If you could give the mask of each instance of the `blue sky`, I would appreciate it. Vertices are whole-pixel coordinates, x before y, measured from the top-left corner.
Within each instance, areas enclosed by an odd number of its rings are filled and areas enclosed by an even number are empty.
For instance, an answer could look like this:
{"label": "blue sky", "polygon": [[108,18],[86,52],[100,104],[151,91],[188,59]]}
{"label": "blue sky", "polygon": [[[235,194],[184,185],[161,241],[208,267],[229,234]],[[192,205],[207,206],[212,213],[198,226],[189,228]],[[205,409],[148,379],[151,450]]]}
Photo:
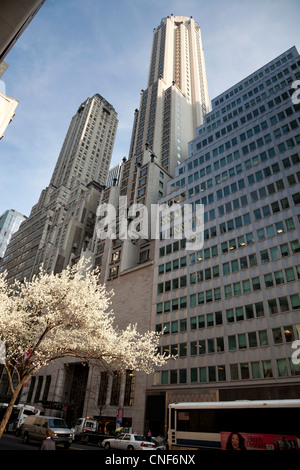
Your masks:
{"label": "blue sky", "polygon": [[140,90],[147,86],[148,69],[154,28],[160,24],[161,18],[171,14],[193,16],[201,27],[206,63],[209,94],[212,99],[292,46],[296,46],[300,52],[300,4],[299,0],[104,0],[47,0],[41,9],[5,59],[10,64],[2,79],[5,84],[7,95],[19,100],[16,115],[0,142],[0,216],[6,209],[14,209],[28,216],[32,207],[38,200],[41,190],[48,185],[71,119],[78,107],[87,98],[98,92],[113,105],[118,114],[119,123],[112,161],[112,165],[119,163],[128,154],[134,110],[139,107]]}

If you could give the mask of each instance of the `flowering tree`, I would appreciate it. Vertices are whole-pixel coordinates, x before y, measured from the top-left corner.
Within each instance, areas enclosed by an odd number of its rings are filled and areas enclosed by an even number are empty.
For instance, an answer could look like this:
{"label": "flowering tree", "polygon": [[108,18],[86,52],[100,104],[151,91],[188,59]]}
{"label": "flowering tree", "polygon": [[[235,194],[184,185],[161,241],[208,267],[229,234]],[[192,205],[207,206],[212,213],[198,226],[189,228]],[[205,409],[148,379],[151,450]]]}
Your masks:
{"label": "flowering tree", "polygon": [[168,358],[157,352],[159,337],[155,332],[139,333],[136,325],[130,325],[123,331],[114,326],[114,316],[110,308],[112,294],[108,293],[104,285],[99,285],[97,273],[88,269],[86,262],[80,261],[73,268],[69,267],[59,274],[47,274],[43,269],[30,281],[16,282],[12,285],[8,284],[5,274],[0,274],[0,340],[4,347],[0,359],[6,371],[12,396],[6,413],[0,425],[0,438],[3,433],[15,402],[25,382],[42,367],[59,358],[68,357],[80,358],[83,362],[109,364],[113,367],[124,368],[151,373],[155,366],[162,366]]}

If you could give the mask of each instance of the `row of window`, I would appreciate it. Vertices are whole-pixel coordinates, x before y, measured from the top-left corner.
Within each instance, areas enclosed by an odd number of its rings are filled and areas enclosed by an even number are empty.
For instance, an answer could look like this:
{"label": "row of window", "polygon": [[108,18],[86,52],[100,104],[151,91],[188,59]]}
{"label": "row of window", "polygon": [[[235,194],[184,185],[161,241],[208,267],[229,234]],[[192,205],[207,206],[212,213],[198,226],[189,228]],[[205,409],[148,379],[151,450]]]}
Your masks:
{"label": "row of window", "polygon": [[[239,190],[244,189],[246,186],[245,178],[240,180],[230,185],[216,191],[216,196],[217,200],[221,200],[227,196],[234,193]],[[266,196],[270,196],[270,195],[285,189],[284,183],[282,179],[280,179],[266,186],[267,192]],[[259,182],[263,180],[262,172],[258,172],[248,177],[247,183],[250,185],[256,182]],[[201,201],[203,204],[202,200]]]}
{"label": "row of window", "polygon": [[[253,215],[254,221],[258,221],[269,216],[285,210],[290,207],[288,198],[283,198],[270,204],[253,210]],[[251,223],[251,217],[249,212],[242,215],[218,224],[220,235],[233,231]],[[280,234],[295,229],[295,223],[292,217],[284,220],[284,224],[282,221],[278,222],[272,226],[268,226],[269,233]],[[204,230],[203,237],[204,241],[208,240],[217,236],[217,225]],[[203,249],[205,255],[204,259],[207,259],[211,256],[217,256],[218,249],[217,245]],[[159,252],[160,256],[164,256],[164,254],[170,254],[172,251],[172,244],[166,245],[166,250],[162,246]],[[293,201],[295,205],[300,204],[300,192],[292,194]],[[173,234],[173,228],[168,227],[166,231],[162,233],[162,237],[165,234]],[[233,208],[230,201],[229,203],[225,205],[227,210],[229,211]],[[215,218],[215,210],[209,211],[212,218]],[[249,244],[251,244],[251,237],[249,233],[248,235]],[[227,243],[223,241],[222,246]],[[222,249],[222,253],[227,252]],[[262,238],[258,238],[259,241]]]}
{"label": "row of window", "polygon": [[[284,92],[280,95],[274,98],[267,102],[267,107],[263,104],[249,112],[244,116],[240,119],[242,126],[253,119],[257,119],[260,114],[264,114],[268,108],[270,111],[274,106],[279,104],[290,98],[292,91],[290,88],[289,90]],[[222,137],[231,132],[239,127],[238,121],[236,120],[226,127],[215,133],[215,138],[218,139]],[[197,142],[197,151],[205,147],[213,142],[214,138],[212,134],[205,138],[201,141]],[[229,114],[226,118],[224,116],[224,123],[229,117],[230,121],[232,117],[243,112],[244,111],[242,106],[241,106],[233,112]],[[213,155],[214,157],[218,155],[224,151],[224,145],[220,145],[220,146],[213,149]],[[208,132],[216,127],[222,123],[219,119],[218,121],[211,126],[208,126]],[[260,96],[256,100],[252,100],[248,105],[257,105],[261,100]],[[282,85],[283,88],[288,84],[283,80]],[[225,142],[225,146],[231,142],[229,141]],[[263,94],[264,100],[268,95]],[[275,90],[269,90],[271,94]],[[281,88],[278,84],[278,89],[277,91]],[[289,79],[290,83],[293,79]],[[245,104],[245,108],[247,107]]]}
{"label": "row of window", "polygon": [[135,386],[135,374],[130,370],[126,370],[126,374],[125,376],[115,371],[112,376],[107,372],[101,372],[100,386],[99,391],[98,399],[98,403],[99,407],[107,405],[107,401],[109,401],[110,406],[116,406],[120,405],[120,398],[123,406],[133,406],[133,401]]}
{"label": "row of window", "polygon": [[[208,181],[203,181],[204,174],[211,172],[211,164],[209,166],[193,174],[188,176],[189,184],[193,180],[198,180],[199,176],[203,177],[201,183],[189,189],[188,195],[191,196],[214,186],[211,177]],[[275,149],[273,147],[245,161],[245,169],[251,168],[253,166],[272,158],[276,155]],[[216,182],[217,184],[228,179],[228,178],[236,175],[242,172],[242,165],[240,164],[216,176]],[[300,134],[294,139],[296,140],[291,139],[278,145],[279,153],[283,152],[287,149],[291,148],[300,143]],[[240,156],[239,150],[223,158],[219,161],[223,166],[233,159],[238,159]],[[263,179],[262,171],[257,173],[257,174],[249,176],[249,184]],[[276,172],[279,171],[279,164],[275,164],[264,171],[266,172],[265,177],[270,176],[272,172]],[[254,151],[252,143],[242,149],[243,156],[247,155],[250,151]],[[178,186],[182,186],[182,179],[172,184],[171,190],[175,190]],[[229,194],[235,191],[236,186],[233,186],[230,190],[229,186],[225,191]],[[299,158],[296,153],[292,160],[298,162]],[[263,145],[260,140],[255,145]],[[194,162],[191,162],[187,165],[191,165]],[[220,199],[220,192],[219,195],[218,199]]]}
{"label": "row of window", "polygon": [[[293,218],[289,218],[282,221],[277,222],[266,227],[256,230],[257,242],[261,241],[267,238],[271,238],[277,235],[281,235],[286,232],[295,228],[295,226]],[[244,246],[254,244],[253,232],[249,232],[236,238],[221,243],[221,253],[224,254],[232,251],[238,248],[243,248]],[[218,256],[218,245],[211,246],[213,247],[200,250],[195,253],[190,254],[189,259],[189,264],[193,264],[213,257]],[[279,246],[282,247],[282,256],[289,256],[290,251],[285,244]],[[293,246],[293,253],[297,252],[296,242]]]}
{"label": "row of window", "polygon": [[[275,115],[270,117],[271,125],[282,121],[286,118],[290,118],[290,117],[294,112],[293,106],[281,111]],[[268,126],[266,121],[259,126],[258,124],[251,129],[249,129],[245,135],[243,133],[240,137],[241,141],[246,139],[246,134],[248,138],[254,135],[261,131],[265,130]],[[210,152],[208,152],[203,156],[193,159],[193,161],[188,163],[187,169],[189,171],[201,164],[210,159]],[[214,164],[214,168],[216,169],[223,166],[232,161],[234,155],[234,159],[239,158],[239,153],[237,150],[232,157],[232,154],[226,157],[222,157],[219,161],[218,159]],[[222,153],[226,150],[230,149],[232,146],[237,144],[237,140],[236,138],[225,143],[225,147],[221,145],[218,149],[214,149],[212,153],[214,157]],[[298,126],[297,121],[293,120],[290,124],[292,130]],[[233,125],[227,126],[227,131],[232,131],[233,127],[237,127],[237,122]],[[265,111],[265,106],[261,106],[259,109],[261,113]],[[249,166],[249,161],[245,163],[247,169]],[[204,168],[204,173],[210,173],[210,170],[206,171]],[[264,155],[262,161],[266,160],[266,155]],[[241,118],[246,121],[246,117]],[[286,128],[284,128],[284,133],[286,133]],[[249,118],[253,118],[252,117],[249,113]],[[200,146],[197,144],[197,148]],[[255,111],[258,113],[258,110]],[[212,138],[209,139],[212,141]]]}
{"label": "row of window", "polygon": [[[240,270],[246,269],[257,265],[257,260],[256,253],[250,255],[242,257],[236,260],[230,262],[223,263],[223,267],[222,271],[223,275],[232,273],[237,272]],[[189,284],[193,284],[201,282],[210,280],[214,278],[218,278],[220,275],[220,269],[219,265],[218,265],[194,272],[189,274]],[[186,287],[187,283],[187,276],[185,275],[158,284],[157,292],[158,294],[179,288]],[[166,272],[170,271],[169,270],[169,265],[171,268],[171,262],[166,264]],[[160,269],[164,269],[165,265],[161,265],[158,273],[165,272]]]}
{"label": "row of window", "polygon": [[[279,95],[267,102],[268,109],[272,109],[274,106],[279,104],[288,99],[293,92],[290,87],[287,92],[285,91]],[[267,90],[270,96],[285,88],[294,81],[294,79],[291,74],[279,83],[272,87]],[[267,92],[262,92],[264,93],[257,95],[254,99],[254,97],[244,104],[245,109],[249,109],[251,106],[255,106],[263,100],[266,100],[268,96]],[[246,114],[246,116],[242,116],[240,120],[241,124],[245,124],[248,120],[249,121],[258,116],[258,108],[256,108],[251,112]],[[223,117],[223,122],[227,122],[227,120],[238,114],[236,108],[234,111]],[[222,130],[216,133],[216,137],[219,137],[224,134],[224,129],[220,129]],[[282,75],[284,73],[285,75],[289,74],[288,68],[283,71],[279,73]],[[255,86],[255,88],[249,92],[253,94],[254,90],[258,93],[259,88]],[[237,109],[240,114],[244,108],[242,106]],[[259,109],[260,113],[266,111],[261,111],[261,108],[265,108],[265,106],[261,106]],[[225,107],[222,110],[223,115],[225,112]],[[245,94],[242,99],[247,99]],[[297,78],[298,72],[295,75]]]}
{"label": "row of window", "polygon": [[297,279],[300,279],[300,266],[295,266],[295,268],[293,267],[288,268],[264,275],[265,288],[270,287],[271,287],[287,282],[291,282]]}
{"label": "row of window", "polygon": [[[253,157],[245,162],[246,168],[250,168],[266,160],[275,156],[274,148],[270,148],[267,152],[263,152],[258,155]],[[189,189],[189,195],[192,196],[213,187],[213,182],[212,178],[206,181],[202,179],[201,183]],[[228,195],[232,194],[238,190],[238,186],[236,182],[226,187],[225,186],[224,191],[220,190],[217,191],[217,199],[219,200]],[[300,159],[299,155],[297,153],[285,158],[282,161],[284,168],[288,168],[299,163]],[[264,170],[264,177],[271,176],[272,173],[276,173],[280,169],[278,163],[277,163],[269,167]],[[262,174],[259,172],[249,176],[249,184],[260,181],[262,178]],[[193,204],[201,203],[206,204],[214,201],[214,194],[212,193]],[[184,201],[187,197],[185,192],[175,197],[174,202]],[[219,178],[226,180],[231,173],[232,170],[228,170],[228,173],[224,172]],[[260,188],[260,197],[262,198],[268,196],[267,192]],[[185,184],[183,180],[179,180],[174,184],[174,188]],[[288,178],[288,182],[291,187],[295,183],[291,178],[291,174]],[[275,187],[269,186],[270,195],[275,192]],[[242,189],[244,186],[244,179],[238,184]],[[240,158],[238,150],[235,154],[236,158]],[[227,158],[232,157],[231,153]],[[226,158],[222,159],[226,162]],[[235,169],[240,167],[235,167]]]}
{"label": "row of window", "polygon": [[[282,313],[300,308],[300,299],[299,294],[294,294],[289,296],[283,296],[277,299],[269,299],[265,306],[262,301],[251,304],[244,305],[239,307],[226,309],[225,314],[226,322],[230,323],[262,317],[267,313],[274,315],[278,313]],[[189,326],[191,330],[211,327],[223,324],[223,311],[216,311],[212,313],[203,314],[191,317]],[[187,301],[185,296],[179,299],[168,300],[164,302],[161,302],[156,305],[156,312],[158,315],[172,311],[187,307]],[[175,333],[187,331],[187,319],[183,319],[156,325],[156,331],[161,332],[165,329],[164,333]],[[196,306],[196,293],[190,296],[190,306]]]}
{"label": "row of window", "polygon": [[275,372],[273,369],[271,360],[249,362],[230,364],[227,371],[225,364],[193,368],[189,369],[183,369],[158,372],[153,385],[158,385],[160,380],[160,385],[192,383],[205,383],[231,381],[271,378],[275,376],[279,377],[300,376],[300,367],[292,363],[291,358],[283,358],[275,360]]}
{"label": "row of window", "polygon": [[[210,289],[189,295],[189,306],[193,307],[207,303],[224,299],[228,299],[232,297],[255,292],[262,289],[260,278],[261,277],[257,276],[249,279],[222,286],[222,291],[220,287]],[[157,304],[157,313],[160,313],[168,311],[174,311],[180,309],[184,309],[188,307],[187,296],[184,296],[170,300],[172,301],[161,302]],[[292,309],[296,309],[300,307],[300,299],[298,294],[291,296],[291,301]],[[278,275],[275,279],[275,284],[277,285],[281,283],[281,275],[279,270]],[[168,306],[168,302],[170,302],[169,307],[170,310],[167,310]],[[268,282],[267,277],[264,282]],[[276,279],[278,279],[278,284],[276,284]],[[164,303],[164,308],[162,311],[162,306]],[[223,296],[222,294],[223,288],[224,289]]]}
{"label": "row of window", "polygon": [[[258,302],[233,308],[226,309],[224,314],[226,323],[230,324],[231,323],[262,317],[266,314],[274,315],[278,313],[284,313],[290,310],[290,305],[298,299],[292,297],[289,302],[287,295],[276,299],[269,299],[264,306],[264,302]],[[189,330],[205,329],[223,324],[223,311],[215,311],[209,313],[192,316],[189,320]],[[164,334],[175,333],[173,334],[186,332],[188,328],[188,321],[186,318],[177,320],[156,325],[156,331],[160,332],[164,331]],[[157,305],[157,314],[166,313],[170,312],[170,301],[168,301]]]}
{"label": "row of window", "polygon": [[[293,53],[289,52],[286,56],[284,55],[269,66],[269,65],[263,70],[258,72],[245,81],[245,82],[237,87],[231,91],[226,93],[225,97],[222,97],[215,102],[216,106],[224,102],[225,99],[228,99],[236,94],[240,91],[252,84],[253,84],[259,80],[259,78],[262,78],[264,74],[268,74],[272,71],[277,67],[281,67],[283,63],[284,65],[289,60],[293,58]],[[252,96],[251,89],[247,94],[243,96],[245,100],[247,96],[250,97]],[[294,71],[294,63],[291,67]]]}
{"label": "row of window", "polygon": [[[290,242],[290,248],[288,243],[259,251],[261,265],[270,261],[274,261],[292,254],[300,253],[300,245],[299,240],[294,240]],[[299,279],[300,267],[295,265],[295,272],[293,267],[271,273],[264,276],[265,286],[267,287],[293,281]],[[223,263],[222,268],[222,274],[225,275],[231,274],[257,265],[257,255],[254,253],[234,260]],[[220,267],[217,265],[191,273],[188,280],[190,285],[220,277]],[[161,294],[175,289],[182,288],[187,286],[187,276],[183,275],[173,279],[169,279],[163,282],[158,283],[157,288],[157,294]],[[224,286],[225,298],[235,295],[245,294],[251,292],[251,288],[250,279],[243,281],[234,283],[231,288],[231,284]],[[253,290],[259,290],[261,286],[259,277],[251,278]],[[214,300],[220,300],[220,288],[214,288]],[[167,273],[171,268],[171,262],[159,267],[161,269],[165,267]],[[205,292],[206,300],[210,297],[212,302],[212,289]],[[204,297],[204,292],[197,294]],[[271,284],[273,279],[274,284]],[[198,304],[200,302],[198,297]],[[211,294],[207,294],[209,291]]]}
{"label": "row of window", "polygon": [[[268,167],[265,172],[259,171],[254,174],[248,176],[247,180],[244,178],[241,179],[216,191],[216,200],[218,201],[238,191],[246,188],[246,182],[249,185],[263,181],[265,177],[266,178],[270,176],[269,171],[270,167]],[[267,192],[262,196],[265,197],[275,193],[284,190],[285,186],[283,181],[284,180],[280,179],[276,181],[267,185],[266,184]],[[206,205],[214,202],[214,193],[210,193],[209,195],[205,196],[198,200],[193,202],[195,205],[200,203]],[[197,185],[189,189],[188,190],[188,196],[189,198],[200,193],[202,191],[201,189],[202,183],[201,185]],[[277,168],[277,164],[275,164],[273,168]],[[279,166],[278,169],[279,172]]]}
{"label": "row of window", "polygon": [[[186,342],[178,344],[165,345],[160,348],[162,353],[168,355],[172,355],[181,357],[202,355],[220,353],[258,347],[269,346],[270,342],[268,335],[268,331],[266,329],[253,331],[252,332],[229,335],[225,341],[224,336],[205,339],[195,340],[188,343]],[[272,344],[276,345],[286,343],[292,342],[295,338],[292,325],[274,328],[269,332],[272,336]],[[227,343],[225,347],[225,342]]]}
{"label": "row of window", "polygon": [[[294,228],[294,223],[292,217],[260,229],[256,230],[257,241],[261,241],[275,236],[276,235],[281,235],[287,231]],[[275,260],[281,257],[286,257],[299,251],[297,240],[293,240],[290,247],[285,243],[277,247],[270,248],[269,251],[263,250],[260,258],[263,263],[269,260]],[[254,242],[253,232],[249,233],[233,239],[221,243],[221,254],[232,252],[238,248],[242,248],[248,245],[252,245]],[[188,258],[189,265],[193,265],[209,259],[218,256],[218,244],[208,248],[191,253]],[[187,266],[187,257],[183,256],[174,260],[158,265],[158,275],[170,272]],[[256,254],[248,255],[248,262],[246,257],[239,258],[240,269],[244,269],[247,265],[251,267],[256,265]],[[231,272],[236,272],[238,260],[233,260],[229,267],[229,262],[223,264],[223,274],[228,274]],[[170,244],[165,247],[160,248],[160,256],[164,256],[166,252],[171,253],[174,247],[176,252],[179,248],[179,242],[175,242],[174,244]],[[218,277],[219,273],[218,266],[211,267],[211,277]],[[194,283],[192,279],[195,275],[201,279],[201,274],[196,273],[192,273],[190,279],[190,283]],[[206,270],[208,277],[204,276],[205,280],[209,278],[209,272]]]}
{"label": "row of window", "polygon": [[[264,275],[266,287],[271,287],[271,279],[275,276],[275,286],[284,282],[290,282],[300,278],[300,265]],[[222,274],[225,275],[231,274],[257,265],[257,257],[255,253],[250,255],[239,258],[230,262],[223,263],[222,268]],[[210,280],[219,277],[220,273],[219,265],[211,267],[190,274],[190,284],[193,284]],[[260,251],[260,255],[263,263],[267,261],[279,259],[280,256],[279,247],[274,247],[267,250]],[[173,280],[172,280],[172,289],[177,288],[174,286],[182,287],[186,287],[186,276],[182,276]],[[171,288],[167,288],[167,282],[171,282],[171,281],[166,281],[164,291],[172,290]],[[271,259],[269,259],[269,251],[270,253]],[[161,289],[161,285],[159,285],[159,290]]]}

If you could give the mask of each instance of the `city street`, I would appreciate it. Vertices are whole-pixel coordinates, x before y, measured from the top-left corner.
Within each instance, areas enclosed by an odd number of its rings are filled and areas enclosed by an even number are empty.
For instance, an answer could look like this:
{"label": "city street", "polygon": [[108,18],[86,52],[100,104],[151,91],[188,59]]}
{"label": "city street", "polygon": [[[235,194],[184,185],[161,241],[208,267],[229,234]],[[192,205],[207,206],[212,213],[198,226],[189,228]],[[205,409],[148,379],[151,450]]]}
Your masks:
{"label": "city street", "polygon": [[[25,450],[31,450],[31,451],[40,449],[40,443],[32,441],[30,444],[24,444],[22,437],[17,437],[12,434],[4,434],[0,440],[0,451],[5,450],[13,451],[18,450],[24,451]],[[70,451],[78,450],[84,451],[101,450],[103,451],[104,449],[93,445],[76,443],[75,442],[71,444],[70,449],[64,449],[64,447],[59,445],[58,444],[56,448],[58,452],[65,451],[63,452]]]}

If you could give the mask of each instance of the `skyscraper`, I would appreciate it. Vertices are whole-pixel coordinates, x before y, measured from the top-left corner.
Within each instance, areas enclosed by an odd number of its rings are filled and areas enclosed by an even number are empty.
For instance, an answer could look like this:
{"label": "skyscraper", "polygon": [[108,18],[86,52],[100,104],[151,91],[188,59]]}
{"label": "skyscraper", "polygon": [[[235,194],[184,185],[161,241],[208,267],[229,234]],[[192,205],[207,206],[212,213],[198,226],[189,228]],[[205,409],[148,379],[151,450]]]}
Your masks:
{"label": "skyscraper", "polygon": [[141,162],[145,144],[148,143],[157,158],[157,162],[170,173],[174,175],[174,168],[187,157],[187,144],[194,136],[195,129],[203,123],[204,116],[209,110],[209,102],[206,77],[206,72],[200,27],[192,17],[176,16],[172,15],[162,19],[160,25],[154,29],[147,88],[141,91],[140,110],[136,111],[129,154],[129,158],[136,157],[137,162]]}
{"label": "skyscraper", "polygon": [[298,398],[300,389],[300,367],[293,359],[293,340],[300,340],[300,194],[299,190],[300,176],[300,106],[293,98],[293,82],[300,77],[300,56],[294,46],[212,100],[212,111],[206,116],[204,124],[197,129],[197,137],[190,142],[190,157],[176,169],[176,177],[168,183],[168,195],[164,200],[171,209],[175,202],[190,204],[195,212],[199,203],[205,205],[204,220],[203,247],[188,252],[185,239],[168,238],[158,242],[154,271],[153,310],[153,328],[163,332],[160,351],[178,355],[177,359],[158,371],[149,380],[148,394],[158,402],[159,394],[163,406],[154,419],[148,412],[151,429],[164,411],[164,404],[181,401]]}
{"label": "skyscraper", "polygon": [[1,269],[7,269],[9,279],[16,279],[29,278],[37,272],[42,262],[49,271],[58,272],[68,265],[72,256],[77,256],[90,237],[92,237],[96,211],[100,192],[107,178],[118,123],[117,114],[112,105],[101,96],[96,94],[82,103],[72,119],[54,170],[49,186],[42,191],[38,203],[33,207],[29,216],[12,238],[3,261]]}
{"label": "skyscraper", "polygon": [[[147,88],[141,91],[140,109],[134,112],[134,120],[128,160],[123,161],[119,185],[113,186],[102,193],[100,202],[114,205],[118,214],[120,197],[126,198],[128,208],[134,204],[145,207],[150,215],[152,204],[156,204],[166,192],[167,182],[175,173],[176,166],[188,157],[188,144],[195,136],[195,129],[203,123],[204,117],[209,110],[209,102],[206,78],[206,72],[200,27],[192,17],[178,16],[172,15],[162,19],[160,25],[154,29]],[[117,233],[117,240],[99,240],[95,232],[93,250],[101,256],[96,256],[96,264],[101,266],[101,278],[103,282],[119,276],[123,272],[147,262],[153,258],[153,249],[148,236],[134,241],[130,239],[121,240]],[[149,232],[151,222],[149,218]]]}
{"label": "skyscraper", "polygon": [[[158,203],[166,193],[168,181],[174,176],[176,166],[188,157],[188,142],[195,137],[195,129],[204,122],[204,116],[209,110],[209,105],[204,57],[199,25],[192,18],[172,15],[162,19],[160,25],[154,30],[147,88],[142,90],[139,110],[135,110],[132,134],[128,158],[124,158],[121,164],[119,180],[101,192],[100,203],[106,209],[110,204],[116,211],[116,238],[99,238],[96,229],[89,245],[90,254],[100,271],[99,279],[109,290],[113,289],[112,307],[116,318],[116,323],[121,327],[138,322],[140,333],[146,332],[150,327],[152,298],[154,249],[155,241],[150,237],[151,221],[149,216],[148,232],[145,233],[143,224],[138,219],[139,215],[146,212],[151,215],[151,206]],[[86,396],[84,413],[98,415],[98,407],[105,408],[102,414],[106,421],[115,423],[115,417],[119,407],[124,408],[123,426],[133,426],[139,433],[144,431],[141,418],[144,414],[146,405],[146,375],[125,370],[123,374],[109,375],[104,371],[100,373],[95,369],[90,371],[88,381],[91,393]],[[140,235],[136,239],[121,236],[121,210],[125,216],[127,228],[134,226]],[[136,213],[130,212],[134,206]]]}
{"label": "skyscraper", "polygon": [[3,258],[5,252],[10,240],[12,236],[18,229],[20,225],[27,217],[12,209],[4,212],[0,218],[0,259]]}
{"label": "skyscraper", "polygon": [[79,182],[86,184],[93,180],[105,185],[108,174],[114,141],[118,122],[114,108],[101,95],[97,94],[83,102],[72,119],[67,133],[51,179],[50,184],[56,187],[63,185],[71,191],[76,187]]}
{"label": "skyscraper", "polygon": [[[124,158],[118,171],[119,180],[101,191],[92,199],[104,204],[112,204],[116,211],[117,238],[113,239],[99,239],[96,230],[86,252],[93,257],[95,266],[100,267],[100,282],[105,283],[108,290],[113,289],[115,293],[112,307],[119,327],[124,328],[130,323],[138,323],[141,334],[150,329],[151,316],[154,248],[155,241],[146,236],[134,240],[119,238],[119,197],[127,198],[125,209],[128,224],[133,220],[128,207],[135,203],[141,211],[142,206],[150,210],[166,193],[167,183],[175,173],[176,166],[188,157],[188,142],[194,138],[196,127],[202,124],[209,107],[204,58],[199,25],[191,18],[173,15],[162,19],[160,25],[154,30],[152,50],[147,88],[141,92],[140,110],[135,110],[132,135],[128,158]],[[50,210],[42,215],[47,218],[41,227],[50,227],[41,232],[37,241],[39,247],[38,254],[31,255],[36,268],[43,259],[49,269],[59,270],[79,255],[85,240],[86,220],[81,218],[88,212],[76,206],[69,207],[72,195],[84,188],[82,196],[88,195],[86,184],[94,165],[89,168],[91,159],[84,155],[86,145],[93,147],[88,133],[83,135],[84,129],[88,130],[87,121],[89,104],[80,107],[72,121],[53,174],[49,188],[43,193],[37,206],[33,208],[32,215],[41,219],[39,213],[44,206]],[[136,431],[143,432],[146,401],[146,374],[128,370],[123,373],[109,374],[96,368],[83,367],[79,364],[65,364],[61,361],[39,372],[40,386],[37,390],[35,376],[31,381],[28,398],[37,401],[42,398],[45,408],[50,400],[68,405],[68,419],[74,418],[76,412],[103,417],[103,426],[109,424],[115,429],[118,408],[123,409],[122,426],[133,426]],[[82,389],[82,407],[80,411],[74,409],[71,404],[75,377],[82,376],[82,387],[88,387],[85,397]],[[98,183],[105,184],[105,180],[97,179],[99,168],[94,172]],[[81,237],[78,244],[74,236],[78,231]],[[75,217],[77,225],[69,221],[68,217]],[[43,392],[43,385],[47,381],[47,394]],[[93,218],[97,209],[94,204],[92,214]],[[51,200],[56,208],[52,213]],[[81,199],[78,195],[76,204],[80,204]],[[92,118],[89,122],[90,130],[93,124]],[[102,105],[110,112],[109,107]]]}

